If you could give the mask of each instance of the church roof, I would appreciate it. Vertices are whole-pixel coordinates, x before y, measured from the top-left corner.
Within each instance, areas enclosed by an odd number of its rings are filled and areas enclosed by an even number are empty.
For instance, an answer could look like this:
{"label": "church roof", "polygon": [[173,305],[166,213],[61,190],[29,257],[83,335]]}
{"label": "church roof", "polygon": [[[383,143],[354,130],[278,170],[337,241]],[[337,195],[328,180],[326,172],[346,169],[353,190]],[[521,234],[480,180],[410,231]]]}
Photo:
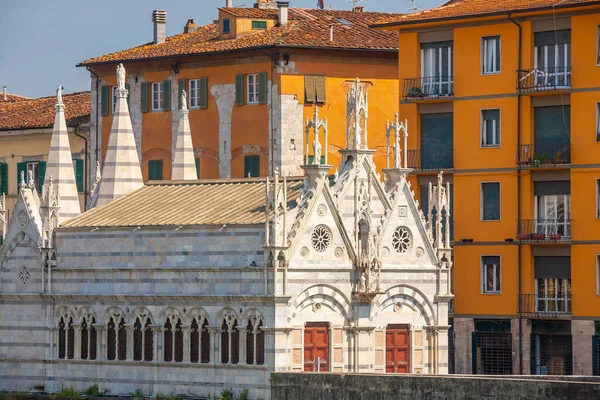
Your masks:
{"label": "church roof", "polygon": [[[153,182],[134,192],[105,205],[91,210],[62,224],[62,228],[106,227],[171,226],[194,225],[248,225],[265,223],[266,179],[262,178],[248,179],[207,180],[190,182],[186,181],[175,181]],[[288,206],[297,200],[304,182],[302,177],[287,178],[288,196]]]}

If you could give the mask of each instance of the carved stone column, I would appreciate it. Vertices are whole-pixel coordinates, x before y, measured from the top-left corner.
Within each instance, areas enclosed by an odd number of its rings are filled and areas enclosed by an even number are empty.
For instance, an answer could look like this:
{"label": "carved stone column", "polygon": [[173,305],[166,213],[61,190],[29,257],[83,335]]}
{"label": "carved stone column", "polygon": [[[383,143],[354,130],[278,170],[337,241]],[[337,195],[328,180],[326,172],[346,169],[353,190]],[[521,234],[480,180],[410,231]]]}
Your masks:
{"label": "carved stone column", "polygon": [[218,327],[211,327],[207,327],[210,334],[210,348],[212,352],[210,359],[211,363],[221,363],[220,352],[221,343],[220,342],[220,335],[221,329]]}
{"label": "carved stone column", "polygon": [[96,348],[96,360],[102,361],[106,359],[106,353],[107,355],[106,346],[106,326],[102,324],[91,324],[96,330],[97,343]]}
{"label": "carved stone column", "polygon": [[246,364],[246,354],[247,350],[246,345],[246,337],[247,329],[248,328],[240,326],[235,327],[238,329],[239,333],[239,364]]}
{"label": "carved stone column", "polygon": [[189,363],[191,359],[190,354],[190,325],[181,325],[181,327],[183,334],[183,362],[185,363]]}
{"label": "carved stone column", "polygon": [[159,362],[164,361],[164,357],[163,328],[161,325],[149,325],[153,332],[153,341],[154,361]]}
{"label": "carved stone column", "polygon": [[74,359],[81,359],[81,325],[79,324],[74,324],[72,325],[74,332]]}
{"label": "carved stone column", "polygon": [[[132,324],[125,324],[124,326],[126,330],[127,334],[127,339],[128,337],[126,348],[126,360],[129,361],[133,361],[134,359],[134,328],[133,330],[134,325]],[[117,344],[117,350],[118,348],[118,342]]]}

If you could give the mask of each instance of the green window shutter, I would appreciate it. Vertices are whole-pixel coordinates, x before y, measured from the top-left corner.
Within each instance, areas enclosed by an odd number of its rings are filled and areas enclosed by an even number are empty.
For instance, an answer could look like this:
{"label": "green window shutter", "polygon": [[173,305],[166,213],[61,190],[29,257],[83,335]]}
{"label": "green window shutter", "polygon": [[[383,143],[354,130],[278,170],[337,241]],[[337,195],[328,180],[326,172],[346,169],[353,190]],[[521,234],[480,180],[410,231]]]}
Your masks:
{"label": "green window shutter", "polygon": [[163,161],[161,160],[152,160],[148,161],[148,168],[149,172],[148,174],[149,180],[162,180],[163,178]]}
{"label": "green window shutter", "polygon": [[125,85],[125,88],[128,92],[127,97],[127,101],[128,107],[129,109],[130,99],[130,86],[127,82]]}
{"label": "green window shutter", "polygon": [[27,162],[19,162],[21,163],[17,163],[17,188],[19,188],[21,183],[21,174],[23,171],[25,181],[27,181]]}
{"label": "green window shutter", "polygon": [[101,88],[101,113],[104,117],[105,116],[109,115],[110,102],[109,101],[109,86],[104,84]]}
{"label": "green window shutter", "polygon": [[556,156],[569,150],[570,144],[570,105],[563,106],[534,107],[534,158],[540,160],[549,159],[553,160]]}
{"label": "green window shutter", "polygon": [[437,170],[447,168],[453,168],[454,164],[453,155],[453,113],[441,113],[437,114],[423,114],[420,116],[421,128],[421,168],[427,170]]}
{"label": "green window shutter", "polygon": [[[308,165],[312,165],[314,159],[314,155],[309,155],[308,158]],[[325,157],[323,154],[320,159],[320,164],[323,165],[325,164]]]}
{"label": "green window shutter", "polygon": [[259,76],[259,104],[267,104],[267,74],[266,72],[262,72],[258,74]]}
{"label": "green window shutter", "polygon": [[0,163],[0,194],[8,194],[8,165],[4,163]]}
{"label": "green window shutter", "polygon": [[316,86],[315,79],[316,77],[313,75],[307,75],[304,77],[305,81],[305,104],[315,103],[316,101],[316,91],[315,84]]}
{"label": "green window shutter", "polygon": [[230,19],[223,19],[223,33],[229,33],[230,31]]}
{"label": "green window shutter", "polygon": [[198,179],[200,179],[200,160],[199,158],[195,158],[195,163],[196,171]]}
{"label": "green window shutter", "polygon": [[254,155],[252,156],[244,156],[244,164],[245,168],[244,173],[244,178],[251,177],[260,177],[260,155]]}
{"label": "green window shutter", "polygon": [[482,198],[483,220],[493,221],[494,220],[500,220],[500,183],[482,183]]}
{"label": "green window shutter", "polygon": [[[178,103],[181,110],[182,102],[182,93],[186,88],[186,81],[185,79],[181,79],[178,83]],[[187,94],[189,99],[189,97],[190,93],[188,92]],[[186,106],[189,106],[189,104],[186,104]]]}
{"label": "green window shutter", "polygon": [[149,110],[149,104],[148,83],[146,82],[142,82],[141,87],[141,111],[144,112],[148,112]]}
{"label": "green window shutter", "polygon": [[76,159],[74,160],[75,166],[75,174],[77,190],[79,192],[84,192],[84,163],[83,159]]}
{"label": "green window shutter", "polygon": [[326,80],[325,76],[316,76],[315,78],[316,100],[319,103],[325,103],[326,101],[326,91],[325,80]]}
{"label": "green window shutter", "polygon": [[46,162],[42,161],[41,161],[39,162],[38,163],[38,193],[42,193],[42,190],[44,183],[46,171]]}
{"label": "green window shutter", "polygon": [[204,77],[203,77],[199,79],[198,91],[199,95],[199,107],[205,109],[208,107],[208,84],[207,82],[208,78]]}
{"label": "green window shutter", "polygon": [[237,74],[235,78],[236,92],[236,103],[239,107],[240,106],[244,105],[244,75],[242,74]]}
{"label": "green window shutter", "polygon": [[167,80],[163,82],[163,107],[162,107],[164,111],[168,111],[171,110],[171,84],[170,80]]}

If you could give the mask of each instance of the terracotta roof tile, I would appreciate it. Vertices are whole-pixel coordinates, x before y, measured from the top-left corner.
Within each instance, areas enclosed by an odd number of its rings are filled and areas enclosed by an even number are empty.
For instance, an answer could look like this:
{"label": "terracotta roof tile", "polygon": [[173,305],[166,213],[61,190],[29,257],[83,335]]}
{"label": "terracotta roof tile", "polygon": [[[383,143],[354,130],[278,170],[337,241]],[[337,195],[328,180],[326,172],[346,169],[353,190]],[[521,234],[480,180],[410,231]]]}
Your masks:
{"label": "terracotta roof tile", "polygon": [[[187,182],[158,182],[149,184],[132,193],[105,205],[91,210],[62,224],[65,228],[94,227],[178,226],[203,225],[265,224],[265,186],[266,182],[264,178],[247,179],[211,180]],[[288,193],[288,206],[294,208],[303,184],[302,177],[287,179]]]}
{"label": "terracotta roof tile", "polygon": [[5,102],[13,102],[22,101],[30,99],[29,97],[13,94],[11,94],[7,93],[6,98],[5,100],[4,97],[1,93],[0,96],[0,103]]}
{"label": "terracotta roof tile", "polygon": [[[368,26],[391,14],[371,12],[359,12],[290,8],[288,25],[284,27],[276,26],[270,29],[249,34],[233,39],[219,39],[218,25],[216,23],[199,27],[197,31],[168,37],[165,43],[159,44],[149,43],[138,47],[85,60],[79,66],[127,61],[205,54],[258,48],[276,45],[287,47],[335,48],[365,50],[398,50],[398,36],[395,32],[371,30]],[[223,8],[232,15],[253,18],[273,19],[277,17],[277,10],[250,8]],[[330,41],[329,30],[330,25],[334,25],[334,40]]]}
{"label": "terracotta roof tile", "polygon": [[590,4],[600,4],[600,0],[490,0],[452,0],[439,7],[410,14],[402,15],[398,15],[381,19],[375,26],[398,25],[423,22],[430,22],[441,19],[474,17],[500,13],[505,13],[548,8],[550,9],[554,6],[556,9],[577,6],[582,6]]}
{"label": "terracotta roof tile", "polygon": [[[31,99],[13,102],[0,102],[0,130],[26,129],[37,128],[44,128],[53,126],[55,119],[55,112],[56,96],[52,96],[35,99]],[[65,113],[66,121],[68,126],[74,126],[89,121],[90,115],[90,91],[62,95],[65,106]]]}

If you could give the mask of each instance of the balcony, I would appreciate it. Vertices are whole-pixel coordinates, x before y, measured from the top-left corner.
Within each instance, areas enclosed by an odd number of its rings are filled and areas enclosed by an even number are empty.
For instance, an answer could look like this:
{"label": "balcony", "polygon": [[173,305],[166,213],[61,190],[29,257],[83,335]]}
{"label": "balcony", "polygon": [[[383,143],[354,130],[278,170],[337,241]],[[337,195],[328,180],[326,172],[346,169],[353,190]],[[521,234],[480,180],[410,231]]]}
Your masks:
{"label": "balcony", "polygon": [[524,294],[520,295],[520,314],[525,317],[538,318],[555,318],[563,316],[570,316],[572,307],[571,304],[571,293],[567,293],[561,296],[540,297],[536,294]]}
{"label": "balcony", "polygon": [[523,70],[517,70],[517,87],[520,94],[541,92],[564,91],[570,90],[571,86],[571,67],[551,67],[547,68],[538,68]]}
{"label": "balcony", "polygon": [[432,77],[428,77],[408,78],[404,79],[403,92],[404,101],[410,101],[436,99],[443,97],[452,97],[454,94],[454,76],[434,76]]}
{"label": "balcony", "polygon": [[532,220],[522,220],[518,221],[517,234],[517,239],[522,242],[558,242],[572,239],[571,238],[571,219],[536,219]]}
{"label": "balcony", "polygon": [[555,167],[561,165],[567,165],[571,164],[570,142],[563,140],[558,141],[545,141],[541,144],[536,145],[528,144],[518,145],[517,163],[520,168],[544,168]]}
{"label": "balcony", "polygon": [[418,171],[437,171],[449,169],[454,169],[454,161],[453,157],[454,151],[453,149],[418,150],[409,150],[407,153],[408,167]]}

